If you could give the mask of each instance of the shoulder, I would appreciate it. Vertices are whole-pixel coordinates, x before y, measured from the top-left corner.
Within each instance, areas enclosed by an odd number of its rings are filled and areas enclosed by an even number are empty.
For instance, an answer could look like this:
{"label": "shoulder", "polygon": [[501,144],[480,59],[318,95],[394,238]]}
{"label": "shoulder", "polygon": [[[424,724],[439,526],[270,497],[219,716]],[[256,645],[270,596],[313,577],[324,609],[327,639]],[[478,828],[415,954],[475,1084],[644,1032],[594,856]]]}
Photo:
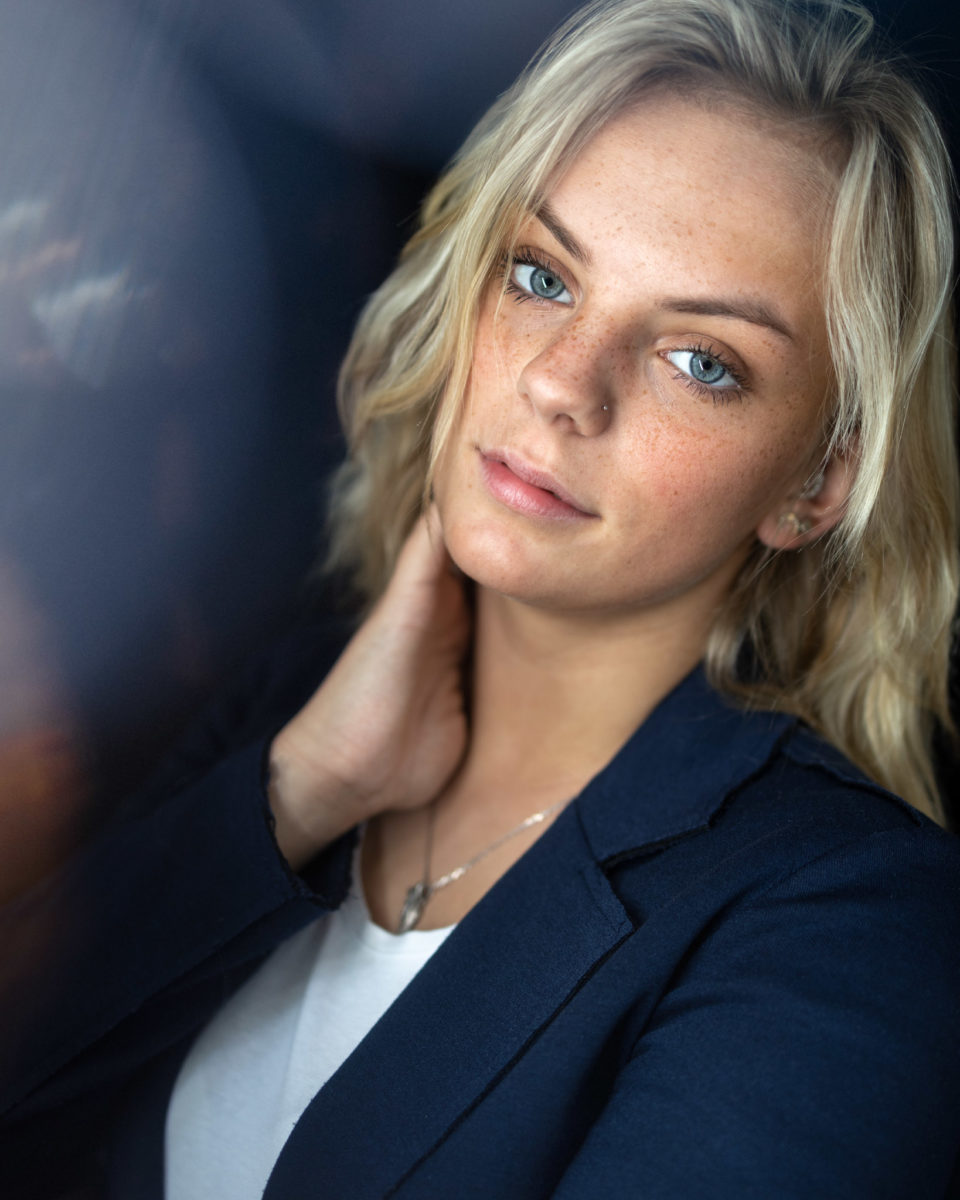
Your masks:
{"label": "shoulder", "polygon": [[[761,765],[735,782],[718,801],[708,821],[666,845],[625,856],[613,867],[616,885],[627,908],[648,918],[654,913],[691,908],[689,933],[723,919],[735,930],[742,918],[744,929],[751,928],[758,912],[770,936],[809,937],[852,966],[856,960],[869,971],[880,972],[884,954],[901,968],[952,980],[950,988],[960,989],[960,839],[866,777],[838,751],[800,724],[786,728]],[[855,939],[868,941],[874,952],[848,952]]]}
{"label": "shoulder", "polygon": [[834,858],[842,860],[857,847],[884,846],[892,863],[911,857],[943,863],[950,877],[951,891],[956,893],[960,875],[960,838],[946,831],[901,798],[869,779],[837,749],[800,723],[788,731],[762,769],[729,793],[715,820],[716,830],[735,836],[755,836],[769,839],[777,848],[781,868],[792,871],[816,860]]}
{"label": "shoulder", "polygon": [[710,687],[702,670],[695,670],[666,697],[581,797],[582,824],[592,851],[599,862],[683,862],[687,877],[725,861],[725,878],[762,887],[784,873],[864,839],[876,838],[960,865],[960,840],[872,781],[839,752],[790,714],[740,707]]}
{"label": "shoulder", "polygon": [[[773,847],[773,869],[763,877],[757,900],[769,902],[788,896],[820,897],[822,906],[834,901],[860,913],[864,922],[887,921],[892,938],[915,944],[912,953],[919,953],[924,931],[938,930],[960,948],[960,840],[899,798],[865,778],[842,754],[802,727],[783,746],[767,772],[730,799],[728,819],[732,829],[740,821],[742,831],[751,827]],[[952,949],[950,957],[960,967],[960,953]],[[865,923],[864,934],[880,933]]]}

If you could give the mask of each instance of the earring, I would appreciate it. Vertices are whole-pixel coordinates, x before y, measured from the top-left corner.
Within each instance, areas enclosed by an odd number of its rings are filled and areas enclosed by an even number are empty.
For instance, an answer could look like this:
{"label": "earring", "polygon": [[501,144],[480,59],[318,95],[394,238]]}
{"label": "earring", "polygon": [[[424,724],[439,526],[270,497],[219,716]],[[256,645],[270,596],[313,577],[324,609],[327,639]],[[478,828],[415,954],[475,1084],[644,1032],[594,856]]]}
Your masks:
{"label": "earring", "polygon": [[808,533],[812,527],[811,521],[799,518],[793,510],[782,515],[777,523],[780,528],[790,528],[791,536],[796,537]]}

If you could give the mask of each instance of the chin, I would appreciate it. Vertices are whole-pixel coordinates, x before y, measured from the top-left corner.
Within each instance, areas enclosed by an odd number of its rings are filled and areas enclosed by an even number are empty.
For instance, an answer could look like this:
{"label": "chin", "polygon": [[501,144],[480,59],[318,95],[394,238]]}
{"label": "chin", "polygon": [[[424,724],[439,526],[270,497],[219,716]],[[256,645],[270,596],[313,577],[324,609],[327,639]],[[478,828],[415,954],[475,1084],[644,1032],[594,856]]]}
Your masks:
{"label": "chin", "polygon": [[586,593],[582,571],[568,554],[565,562],[558,562],[548,553],[538,552],[527,539],[471,523],[445,534],[448,551],[455,565],[479,587],[528,606],[554,612],[575,612],[592,607],[593,598]]}
{"label": "chin", "polygon": [[519,537],[509,535],[478,522],[457,524],[450,528],[444,524],[444,535],[448,551],[454,563],[468,577],[481,586],[510,595],[525,591],[538,576],[542,580],[542,573],[531,560],[530,552]]}

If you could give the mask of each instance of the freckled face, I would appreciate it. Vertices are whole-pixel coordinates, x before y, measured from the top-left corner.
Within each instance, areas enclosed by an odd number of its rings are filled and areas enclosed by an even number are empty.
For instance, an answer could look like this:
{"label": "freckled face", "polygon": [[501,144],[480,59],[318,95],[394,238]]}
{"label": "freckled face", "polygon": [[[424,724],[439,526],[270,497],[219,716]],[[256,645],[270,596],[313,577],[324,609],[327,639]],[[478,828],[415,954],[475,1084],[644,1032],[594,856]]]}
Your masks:
{"label": "freckled face", "polygon": [[469,384],[461,416],[438,467],[435,489],[448,548],[459,566],[482,585],[533,604],[568,611],[638,612],[688,603],[705,612],[729,587],[765,520],[786,512],[817,464],[821,448],[820,421],[829,381],[827,342],[818,284],[821,261],[818,232],[829,194],[820,163],[780,129],[767,129],[731,109],[693,105],[675,97],[657,97],[603,127],[550,192],[545,208],[523,226],[513,260],[505,265],[507,294],[492,280],[482,301]]}

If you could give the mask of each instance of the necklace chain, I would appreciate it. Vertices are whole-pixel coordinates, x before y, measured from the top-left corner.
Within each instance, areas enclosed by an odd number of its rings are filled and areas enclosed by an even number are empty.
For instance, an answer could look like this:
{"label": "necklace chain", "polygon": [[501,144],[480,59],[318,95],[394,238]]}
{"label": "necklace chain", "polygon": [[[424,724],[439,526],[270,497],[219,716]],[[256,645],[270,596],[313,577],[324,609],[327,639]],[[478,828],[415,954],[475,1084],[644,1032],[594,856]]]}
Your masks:
{"label": "necklace chain", "polygon": [[430,882],[435,812],[435,806],[431,806],[428,816],[428,825],[422,878],[408,889],[397,927],[397,934],[409,932],[417,926],[427,904],[435,892],[462,878],[470,869],[513,837],[538,824],[567,803],[566,798],[532,814],[458,867]]}

